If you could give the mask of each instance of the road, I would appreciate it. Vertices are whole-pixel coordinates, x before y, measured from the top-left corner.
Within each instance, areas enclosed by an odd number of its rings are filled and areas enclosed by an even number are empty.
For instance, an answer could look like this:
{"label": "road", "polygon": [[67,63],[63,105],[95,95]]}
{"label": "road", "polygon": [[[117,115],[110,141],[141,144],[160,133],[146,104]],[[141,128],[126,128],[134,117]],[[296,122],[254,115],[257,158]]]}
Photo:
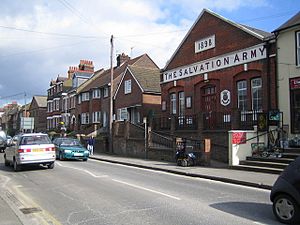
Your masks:
{"label": "road", "polygon": [[12,168],[4,166],[2,154],[0,154],[0,176],[2,196],[24,224],[61,224],[68,225],[72,224],[84,225],[88,224],[119,225],[139,225],[143,224],[162,225],[185,225],[214,224],[278,224],[272,213],[272,208],[269,199],[269,191],[196,178],[191,178],[177,175],[91,160],[87,162],[77,161],[57,161],[54,170],[37,167],[29,167],[20,172],[13,172]]}

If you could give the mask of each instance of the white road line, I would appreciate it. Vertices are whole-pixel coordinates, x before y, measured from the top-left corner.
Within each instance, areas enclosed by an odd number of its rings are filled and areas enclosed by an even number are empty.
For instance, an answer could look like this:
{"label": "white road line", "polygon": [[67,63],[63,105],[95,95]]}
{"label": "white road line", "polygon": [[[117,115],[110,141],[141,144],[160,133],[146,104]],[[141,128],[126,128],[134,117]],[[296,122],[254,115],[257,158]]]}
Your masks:
{"label": "white road line", "polygon": [[180,200],[182,199],[168,194],[167,194],[157,191],[143,187],[136,185],[132,184],[122,181],[114,179],[112,179],[113,181],[126,185],[139,189],[147,191],[161,195],[177,200],[181,201]]}
{"label": "white road line", "polygon": [[59,165],[59,166],[72,169],[82,171],[96,178],[105,178],[109,176],[107,175],[96,175],[93,173],[87,170],[74,167],[62,165],[61,163],[57,162],[55,163]]}

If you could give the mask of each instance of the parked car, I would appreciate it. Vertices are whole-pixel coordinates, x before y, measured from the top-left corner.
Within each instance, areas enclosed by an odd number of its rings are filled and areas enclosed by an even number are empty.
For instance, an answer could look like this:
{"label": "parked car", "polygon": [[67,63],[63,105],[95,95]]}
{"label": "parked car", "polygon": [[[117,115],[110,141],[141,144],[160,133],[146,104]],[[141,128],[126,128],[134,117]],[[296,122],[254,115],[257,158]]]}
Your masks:
{"label": "parked car", "polygon": [[283,223],[292,224],[300,223],[300,156],[287,166],[286,168],[281,174],[273,186],[271,191],[270,198],[273,203],[273,212],[278,220]]}
{"label": "parked car", "polygon": [[6,141],[7,143],[7,138],[6,133],[2,130],[0,130],[0,152],[3,152],[5,149],[7,145]]}
{"label": "parked car", "polygon": [[68,159],[81,159],[86,162],[89,156],[89,151],[80,143],[78,139],[72,138],[57,138],[53,140],[53,142],[56,148],[56,158],[61,160]]}
{"label": "parked car", "polygon": [[32,133],[28,134],[22,134],[14,136],[12,143],[8,146],[5,152],[4,156],[5,166],[13,165],[15,171],[21,170],[23,165],[29,165],[36,164],[48,166],[49,169],[53,169],[55,160],[55,146],[51,142],[47,134],[37,133]]}

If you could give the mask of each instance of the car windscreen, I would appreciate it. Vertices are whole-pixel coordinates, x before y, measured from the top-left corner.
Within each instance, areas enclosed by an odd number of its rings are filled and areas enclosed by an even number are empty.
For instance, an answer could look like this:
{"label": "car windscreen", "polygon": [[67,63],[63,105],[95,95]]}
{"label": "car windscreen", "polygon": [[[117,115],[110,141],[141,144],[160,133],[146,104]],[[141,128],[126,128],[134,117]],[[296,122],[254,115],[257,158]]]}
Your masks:
{"label": "car windscreen", "polygon": [[32,145],[47,144],[51,144],[51,142],[48,136],[44,135],[39,135],[41,136],[35,135],[37,136],[23,136],[20,141],[20,145]]}
{"label": "car windscreen", "polygon": [[61,146],[81,146],[80,142],[76,139],[64,139],[60,141],[59,144]]}

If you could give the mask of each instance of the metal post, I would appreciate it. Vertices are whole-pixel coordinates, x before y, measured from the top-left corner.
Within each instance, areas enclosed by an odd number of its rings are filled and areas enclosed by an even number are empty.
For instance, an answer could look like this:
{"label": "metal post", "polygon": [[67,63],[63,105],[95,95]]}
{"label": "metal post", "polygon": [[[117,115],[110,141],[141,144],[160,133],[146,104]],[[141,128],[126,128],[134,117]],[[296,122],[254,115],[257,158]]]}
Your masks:
{"label": "metal post", "polygon": [[148,157],[148,130],[147,121],[147,117],[144,117],[143,119],[144,125],[144,129],[145,129],[144,133],[145,143],[144,141],[145,153],[145,159],[149,158]]}
{"label": "metal post", "polygon": [[109,132],[109,152],[112,153],[113,153],[113,51],[114,47],[113,42],[113,35],[111,35],[111,40],[110,38],[111,47],[110,60],[111,65],[110,84],[110,115]]}

